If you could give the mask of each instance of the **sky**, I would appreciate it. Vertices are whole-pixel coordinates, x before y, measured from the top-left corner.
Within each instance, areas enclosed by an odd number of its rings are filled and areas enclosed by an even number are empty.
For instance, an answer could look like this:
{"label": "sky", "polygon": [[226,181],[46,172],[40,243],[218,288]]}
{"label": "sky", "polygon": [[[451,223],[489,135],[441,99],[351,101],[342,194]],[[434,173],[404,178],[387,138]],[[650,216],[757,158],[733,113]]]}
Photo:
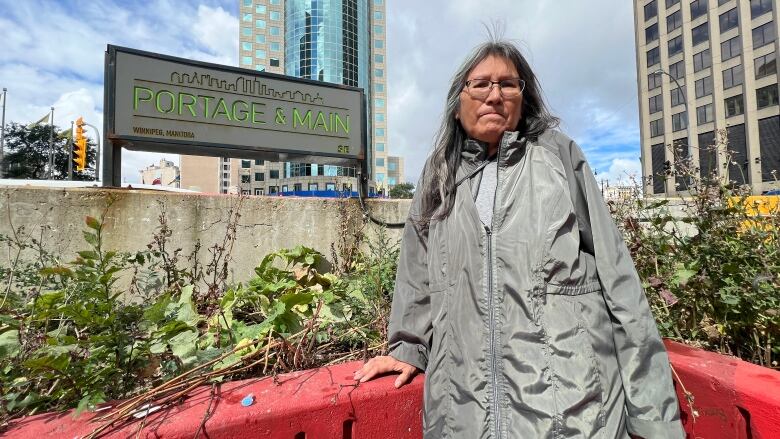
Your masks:
{"label": "sky", "polygon": [[[622,0],[386,0],[387,8],[388,147],[391,155],[404,156],[407,181],[415,183],[430,149],[443,111],[447,86],[455,70],[472,48],[487,39],[487,28],[496,28],[519,46],[539,78],[550,108],[562,121],[560,129],[581,145],[598,178],[618,182],[641,174],[632,1]],[[65,129],[79,116],[102,130],[104,53],[107,43],[197,60],[237,66],[238,62],[238,0],[52,1],[0,0],[0,87],[7,88],[6,122],[28,123],[38,120],[55,107],[55,124]],[[165,157],[178,163],[178,156],[132,151],[123,152],[122,180],[140,182],[139,171]]]}

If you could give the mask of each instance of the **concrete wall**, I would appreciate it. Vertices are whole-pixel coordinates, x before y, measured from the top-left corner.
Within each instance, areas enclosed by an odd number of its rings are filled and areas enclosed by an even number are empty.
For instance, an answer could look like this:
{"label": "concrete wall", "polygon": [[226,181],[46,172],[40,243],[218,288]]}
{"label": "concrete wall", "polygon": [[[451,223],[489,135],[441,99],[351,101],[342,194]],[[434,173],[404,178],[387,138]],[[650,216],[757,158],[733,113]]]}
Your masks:
{"label": "concrete wall", "polygon": [[[134,251],[146,249],[159,225],[159,216],[164,211],[173,232],[169,249],[182,248],[182,255],[188,255],[197,241],[201,242],[201,261],[208,260],[208,248],[224,240],[229,212],[234,208],[239,212],[230,281],[243,281],[252,276],[254,268],[265,255],[275,250],[303,245],[316,249],[331,259],[331,245],[346,239],[348,243],[358,232],[368,238],[375,237],[379,227],[371,223],[365,224],[357,199],[329,199],[277,197],[241,197],[230,195],[200,195],[127,189],[2,187],[0,193],[0,234],[11,235],[13,230],[23,226],[26,232],[41,240],[49,251],[62,256],[65,262],[74,260],[76,251],[88,248],[81,232],[85,227],[85,217],[89,215],[98,218],[105,213],[105,248],[122,251]],[[408,214],[410,200],[375,200],[365,202],[373,216],[388,222],[403,222]],[[400,238],[400,228],[388,229],[389,236]]]}

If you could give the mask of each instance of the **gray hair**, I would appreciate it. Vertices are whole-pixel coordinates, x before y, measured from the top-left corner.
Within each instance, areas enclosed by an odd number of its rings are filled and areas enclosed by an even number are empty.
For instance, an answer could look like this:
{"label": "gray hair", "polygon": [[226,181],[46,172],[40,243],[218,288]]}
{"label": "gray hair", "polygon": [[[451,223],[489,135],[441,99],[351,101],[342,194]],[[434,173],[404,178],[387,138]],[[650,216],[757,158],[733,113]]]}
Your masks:
{"label": "gray hair", "polygon": [[521,79],[526,82],[521,111],[521,118],[515,130],[529,140],[536,140],[544,131],[558,126],[559,120],[550,113],[545,104],[538,81],[529,64],[516,46],[511,42],[496,39],[477,46],[460,66],[453,77],[448,91],[445,111],[434,141],[434,148],[426,163],[420,185],[421,204],[419,217],[414,219],[419,226],[426,228],[432,220],[446,218],[450,213],[454,205],[456,192],[455,183],[457,170],[460,164],[462,148],[467,136],[460,122],[456,118],[460,104],[460,94],[465,86],[467,75],[481,62],[492,55],[509,60],[516,68]]}

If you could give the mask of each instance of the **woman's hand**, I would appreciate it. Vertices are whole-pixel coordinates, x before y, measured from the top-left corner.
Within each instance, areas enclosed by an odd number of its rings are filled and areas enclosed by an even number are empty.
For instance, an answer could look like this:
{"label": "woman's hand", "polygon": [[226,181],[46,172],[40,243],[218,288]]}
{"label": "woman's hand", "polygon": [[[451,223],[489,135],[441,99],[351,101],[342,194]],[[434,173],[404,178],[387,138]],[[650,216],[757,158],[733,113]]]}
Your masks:
{"label": "woman's hand", "polygon": [[399,388],[410,381],[417,373],[418,369],[414,366],[396,359],[390,356],[377,356],[365,363],[361,369],[355,372],[353,378],[361,383],[368,381],[379,375],[392,372],[399,372],[400,374],[396,379],[394,384],[395,388]]}

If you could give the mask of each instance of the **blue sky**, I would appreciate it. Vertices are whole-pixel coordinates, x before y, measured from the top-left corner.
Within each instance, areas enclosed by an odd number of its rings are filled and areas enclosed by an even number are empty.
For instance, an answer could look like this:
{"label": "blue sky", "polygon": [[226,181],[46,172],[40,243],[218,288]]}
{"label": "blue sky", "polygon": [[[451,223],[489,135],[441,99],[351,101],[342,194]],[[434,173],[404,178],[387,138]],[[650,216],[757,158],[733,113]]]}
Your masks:
{"label": "blue sky", "polygon": [[[582,146],[593,168],[599,171],[599,177],[617,180],[639,171],[639,137],[632,2],[609,0],[455,0],[443,1],[387,0],[388,146],[392,155],[404,156],[408,181],[416,182],[439,121],[450,76],[469,49],[486,38],[485,23],[502,25],[505,36],[519,43],[540,79],[550,106],[563,121],[561,128]],[[0,0],[0,87],[8,88],[6,121],[28,123],[44,115],[55,106],[55,124],[65,127],[78,116],[102,128],[103,74],[103,54],[108,43],[204,61],[236,65],[238,58],[238,0],[62,1],[34,1]],[[129,182],[138,182],[138,170],[155,162],[163,155],[129,151],[123,155],[123,176]]]}

